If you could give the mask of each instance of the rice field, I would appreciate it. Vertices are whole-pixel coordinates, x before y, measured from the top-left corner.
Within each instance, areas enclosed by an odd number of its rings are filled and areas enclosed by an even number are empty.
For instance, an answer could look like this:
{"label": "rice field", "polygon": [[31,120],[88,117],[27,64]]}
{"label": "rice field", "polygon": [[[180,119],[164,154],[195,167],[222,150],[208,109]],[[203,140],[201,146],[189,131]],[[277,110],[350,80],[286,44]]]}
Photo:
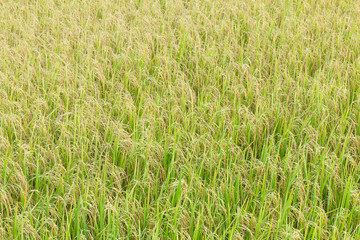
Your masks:
{"label": "rice field", "polygon": [[0,239],[213,239],[360,239],[360,3],[355,0],[57,0],[1,0],[0,5]]}

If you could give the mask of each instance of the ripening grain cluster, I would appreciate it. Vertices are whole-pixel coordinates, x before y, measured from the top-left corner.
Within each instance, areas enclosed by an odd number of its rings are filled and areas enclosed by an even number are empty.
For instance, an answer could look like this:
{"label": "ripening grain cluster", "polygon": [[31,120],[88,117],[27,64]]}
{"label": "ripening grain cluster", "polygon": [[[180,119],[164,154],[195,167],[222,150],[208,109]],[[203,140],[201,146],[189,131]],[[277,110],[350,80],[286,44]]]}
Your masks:
{"label": "ripening grain cluster", "polygon": [[360,239],[360,3],[355,0],[40,0],[1,0],[0,5],[0,239],[37,239],[196,239]]}

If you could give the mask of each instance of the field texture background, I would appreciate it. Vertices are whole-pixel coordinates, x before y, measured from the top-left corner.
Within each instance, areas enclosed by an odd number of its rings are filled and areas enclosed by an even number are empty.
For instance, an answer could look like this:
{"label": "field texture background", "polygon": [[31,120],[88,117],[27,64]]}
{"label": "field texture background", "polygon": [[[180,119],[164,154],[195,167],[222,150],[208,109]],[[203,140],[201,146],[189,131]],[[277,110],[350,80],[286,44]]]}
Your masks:
{"label": "field texture background", "polygon": [[1,0],[0,5],[0,233],[1,239],[360,239],[360,97],[360,5],[358,1],[306,0],[251,1],[233,0],[85,0]]}

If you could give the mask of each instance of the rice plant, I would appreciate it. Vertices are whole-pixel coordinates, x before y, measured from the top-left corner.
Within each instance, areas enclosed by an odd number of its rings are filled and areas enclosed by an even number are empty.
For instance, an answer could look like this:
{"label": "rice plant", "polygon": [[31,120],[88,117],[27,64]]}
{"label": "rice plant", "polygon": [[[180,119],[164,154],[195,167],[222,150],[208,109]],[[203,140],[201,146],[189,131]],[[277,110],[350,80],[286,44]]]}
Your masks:
{"label": "rice plant", "polygon": [[0,5],[0,239],[283,239],[360,239],[360,3],[353,0],[85,0],[1,0]]}

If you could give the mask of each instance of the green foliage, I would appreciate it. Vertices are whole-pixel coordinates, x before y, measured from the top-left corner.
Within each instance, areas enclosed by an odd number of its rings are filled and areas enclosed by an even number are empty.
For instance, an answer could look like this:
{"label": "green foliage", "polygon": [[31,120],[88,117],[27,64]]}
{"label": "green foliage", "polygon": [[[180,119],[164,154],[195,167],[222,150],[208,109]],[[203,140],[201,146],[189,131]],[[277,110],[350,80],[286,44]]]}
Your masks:
{"label": "green foliage", "polygon": [[360,6],[357,1],[307,1],[171,0],[112,0],[64,1],[52,0],[24,1],[5,0],[0,2],[0,233],[1,239],[360,239],[360,101],[360,69],[359,46]]}

